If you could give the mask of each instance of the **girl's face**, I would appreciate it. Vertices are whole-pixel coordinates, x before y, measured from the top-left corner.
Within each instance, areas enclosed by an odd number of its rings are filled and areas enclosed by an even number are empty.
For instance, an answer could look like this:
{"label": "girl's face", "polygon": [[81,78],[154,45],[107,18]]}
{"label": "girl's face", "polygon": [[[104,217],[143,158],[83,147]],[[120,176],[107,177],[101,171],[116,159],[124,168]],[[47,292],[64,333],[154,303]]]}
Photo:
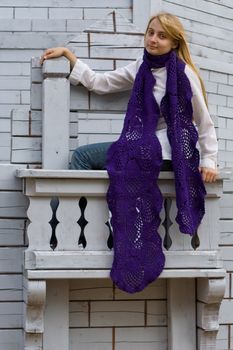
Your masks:
{"label": "girl's face", "polygon": [[176,47],[176,44],[168,37],[157,18],[154,18],[151,22],[145,35],[144,42],[144,46],[148,52],[149,53],[153,55],[160,55],[168,53],[170,51]]}

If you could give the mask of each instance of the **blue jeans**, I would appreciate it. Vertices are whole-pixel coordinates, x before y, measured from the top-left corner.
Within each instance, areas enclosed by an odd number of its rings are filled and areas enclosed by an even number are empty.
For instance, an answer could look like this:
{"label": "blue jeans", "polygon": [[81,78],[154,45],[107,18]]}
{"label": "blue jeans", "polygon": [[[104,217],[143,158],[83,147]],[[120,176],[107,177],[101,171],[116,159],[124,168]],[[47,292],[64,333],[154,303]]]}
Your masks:
{"label": "blue jeans", "polygon": [[[105,142],[103,143],[98,143],[81,146],[77,148],[74,152],[72,156],[71,162],[70,169],[77,170],[106,170],[106,158],[107,152],[112,142]],[[170,160],[164,160],[162,164],[161,171],[173,171],[172,163]]]}
{"label": "blue jeans", "polygon": [[70,168],[72,169],[81,170],[105,170],[106,162],[106,158],[107,152],[112,142],[106,142],[102,143],[98,143],[81,146],[77,148],[74,152],[72,156]]}

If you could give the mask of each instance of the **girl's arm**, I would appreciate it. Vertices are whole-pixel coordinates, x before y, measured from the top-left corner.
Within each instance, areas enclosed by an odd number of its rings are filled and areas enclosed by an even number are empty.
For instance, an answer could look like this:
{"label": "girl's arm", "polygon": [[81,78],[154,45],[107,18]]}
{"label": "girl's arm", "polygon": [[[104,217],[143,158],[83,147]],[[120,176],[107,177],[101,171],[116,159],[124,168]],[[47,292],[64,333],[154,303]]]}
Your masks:
{"label": "girl's arm", "polygon": [[218,144],[214,124],[211,118],[203,96],[201,88],[200,82],[197,76],[189,66],[186,66],[185,71],[189,79],[191,86],[193,94],[192,101],[193,113],[193,117],[198,129],[200,150],[201,155],[200,164],[200,170],[202,174],[203,180],[207,182],[212,182],[216,180],[217,174],[217,160]]}
{"label": "girl's arm", "polygon": [[69,79],[72,84],[76,85],[80,83],[85,86],[88,90],[93,91],[99,94],[102,94],[120,91],[125,91],[131,89],[136,75],[137,70],[140,64],[140,59],[124,67],[111,71],[104,73],[97,73],[90,69],[89,66],[76,57],[68,48],[60,47],[55,48],[51,48],[46,50],[41,57],[40,63],[43,64],[44,60],[64,56],[70,61],[72,70]]}
{"label": "girl's arm", "polygon": [[116,92],[129,90],[132,88],[138,67],[140,65],[139,60],[129,64],[127,66],[121,67],[115,70],[102,73],[97,73],[94,71],[86,64],[80,60],[77,60],[69,77],[71,84],[76,85],[80,83],[85,86],[88,90],[92,91],[98,94],[103,94]]}

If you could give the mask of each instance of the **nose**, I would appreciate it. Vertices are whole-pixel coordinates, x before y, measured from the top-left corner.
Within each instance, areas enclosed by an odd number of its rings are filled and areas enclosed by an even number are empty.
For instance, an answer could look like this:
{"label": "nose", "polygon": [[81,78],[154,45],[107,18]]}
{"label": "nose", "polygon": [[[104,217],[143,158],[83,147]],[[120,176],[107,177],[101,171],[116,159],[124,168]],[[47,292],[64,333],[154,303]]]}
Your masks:
{"label": "nose", "polygon": [[152,43],[153,42],[157,42],[157,35],[155,32],[154,34],[151,38]]}

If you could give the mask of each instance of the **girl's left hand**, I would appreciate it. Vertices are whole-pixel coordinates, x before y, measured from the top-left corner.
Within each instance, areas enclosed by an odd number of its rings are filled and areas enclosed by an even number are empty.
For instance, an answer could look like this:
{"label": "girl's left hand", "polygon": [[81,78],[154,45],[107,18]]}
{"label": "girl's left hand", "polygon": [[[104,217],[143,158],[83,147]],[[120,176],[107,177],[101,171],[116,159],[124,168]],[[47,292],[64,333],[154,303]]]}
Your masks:
{"label": "girl's left hand", "polygon": [[202,178],[204,182],[206,182],[211,183],[216,181],[218,173],[217,169],[204,167],[200,167],[199,170],[202,175]]}

